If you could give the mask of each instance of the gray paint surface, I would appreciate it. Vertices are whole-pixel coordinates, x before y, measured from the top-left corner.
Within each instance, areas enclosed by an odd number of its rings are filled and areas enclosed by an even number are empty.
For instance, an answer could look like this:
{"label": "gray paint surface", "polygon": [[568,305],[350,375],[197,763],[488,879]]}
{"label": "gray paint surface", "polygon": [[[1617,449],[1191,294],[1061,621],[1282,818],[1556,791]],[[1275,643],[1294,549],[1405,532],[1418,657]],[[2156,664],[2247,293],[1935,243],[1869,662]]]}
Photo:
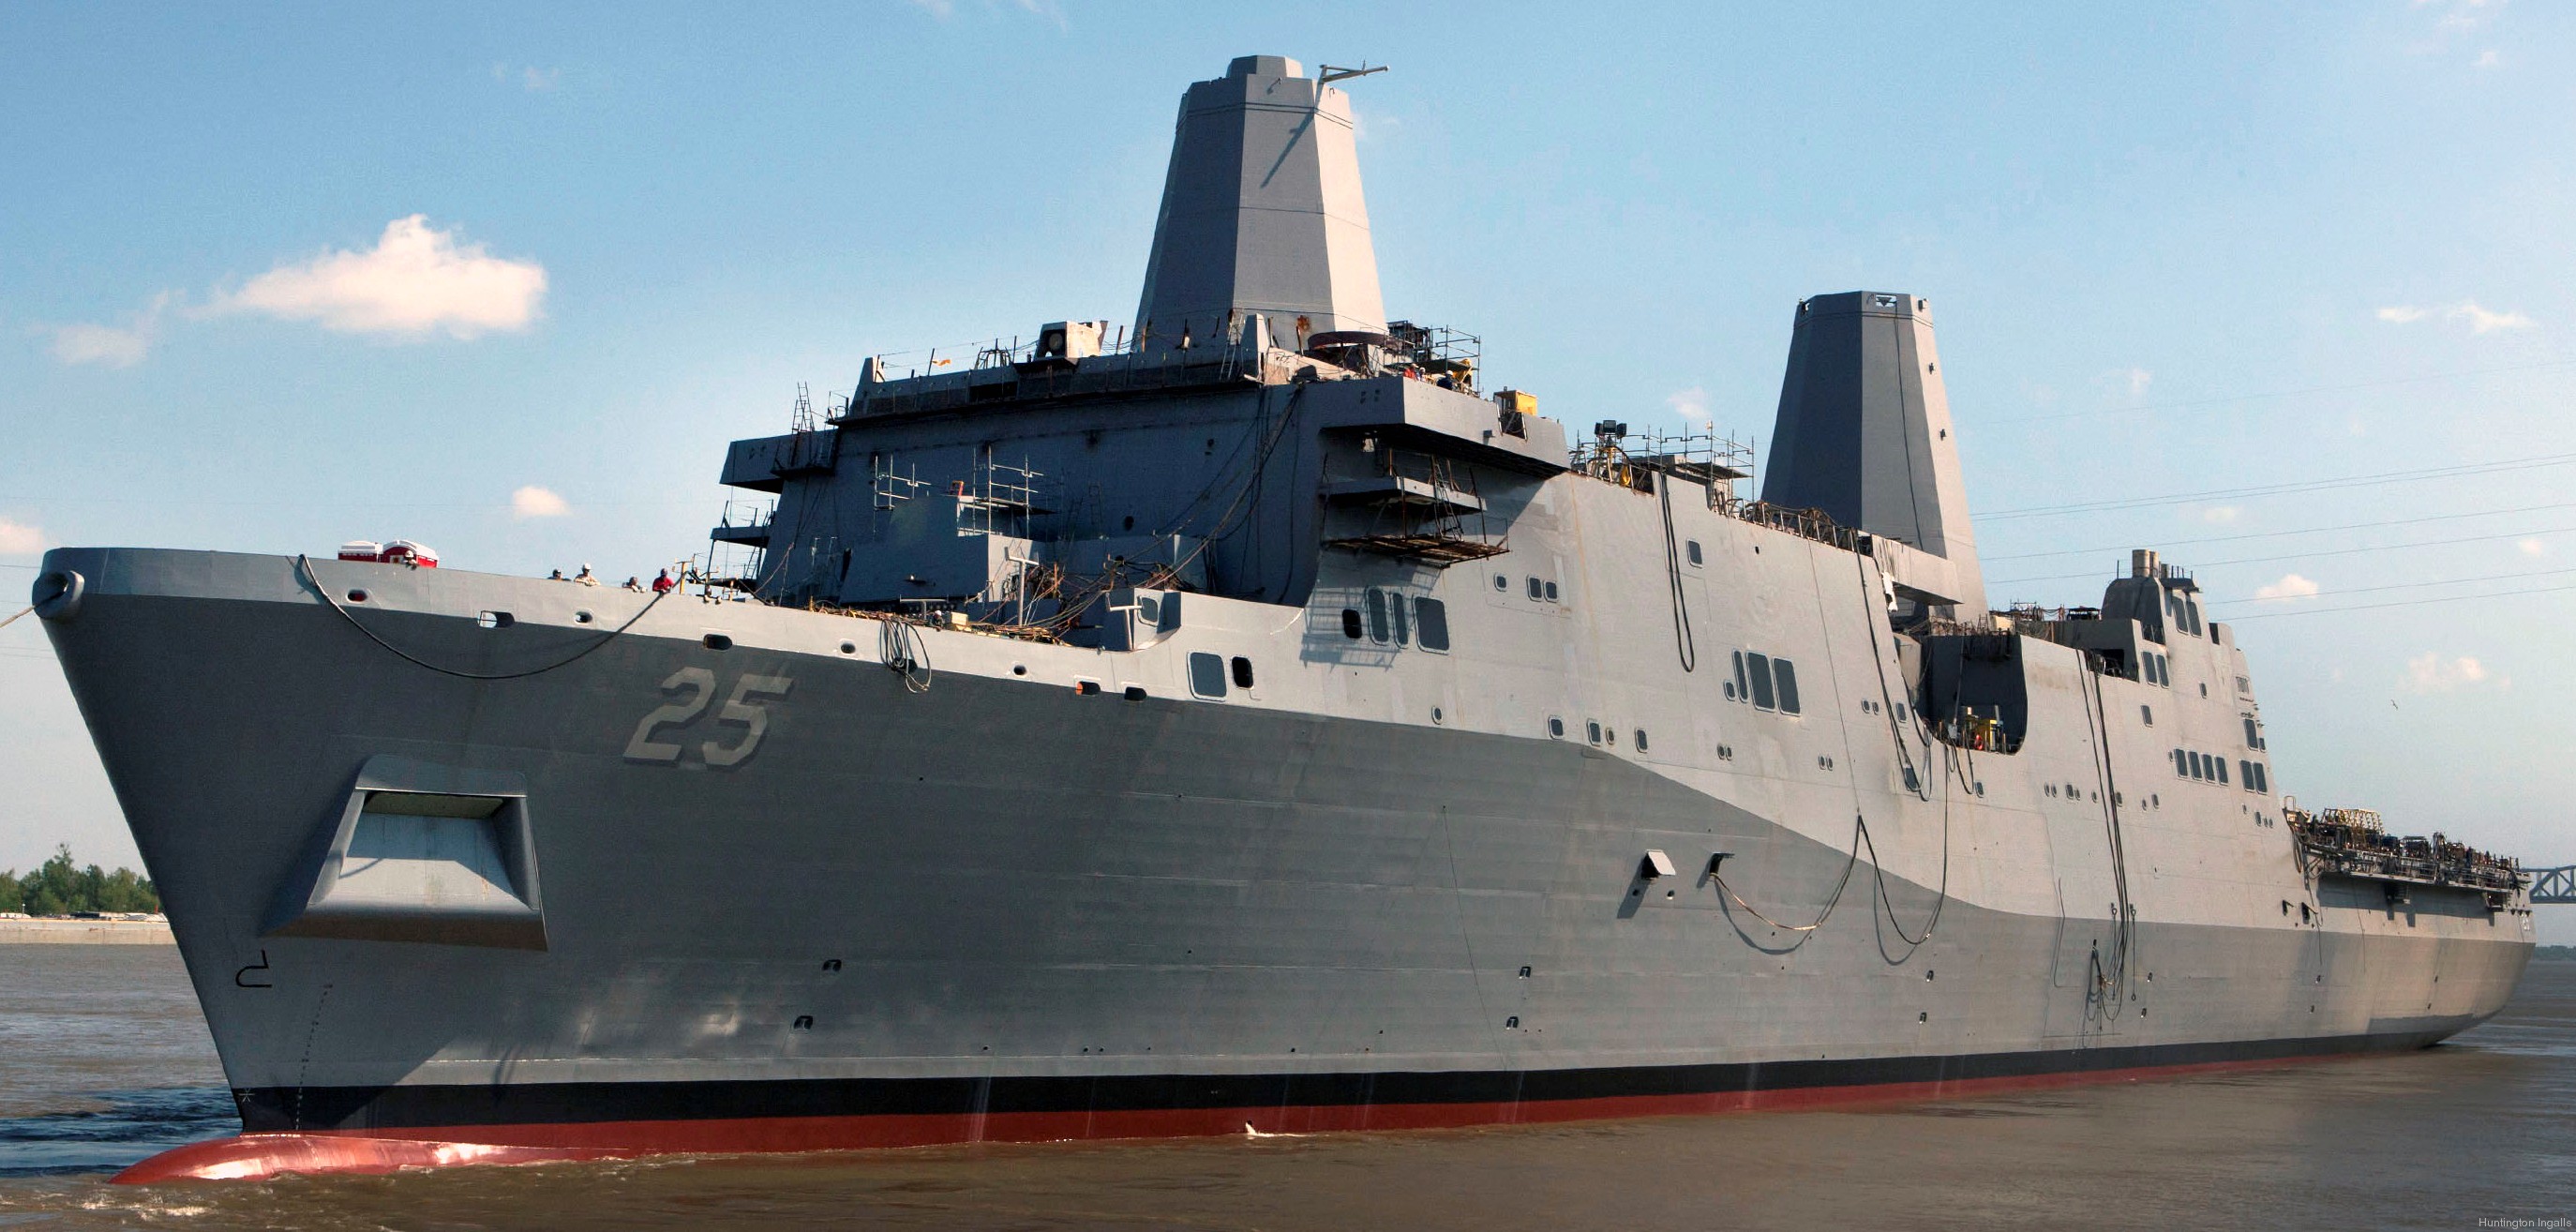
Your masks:
{"label": "gray paint surface", "polygon": [[[1371,361],[1356,369],[1298,352],[1265,322],[1189,354],[1148,349],[899,379],[874,370],[834,425],[734,445],[725,481],[780,498],[775,519],[734,533],[763,548],[757,600],[645,595],[450,570],[163,550],[57,549],[42,584],[82,583],[41,613],[168,911],[232,1083],[256,1089],[839,1078],[1530,1071],[2029,1053],[2234,1042],[2439,1038],[2500,1008],[2532,950],[2528,904],[2428,889],[2406,906],[2301,869],[2275,791],[2178,777],[2172,751],[2262,761],[2253,675],[2227,626],[2199,624],[2175,575],[2115,580],[2100,620],[1994,627],[1973,672],[1927,611],[1977,619],[1983,600],[1926,318],[1917,308],[1795,334],[1769,495],[1825,508],[1871,538],[1826,542],[1746,519],[1732,494],[1664,474],[1648,489],[1569,469],[1560,425]],[[1450,561],[1366,547],[1402,491],[1475,510],[1450,536],[1500,552]],[[1932,738],[1926,701],[2009,696],[2014,753],[1973,752]],[[1032,568],[1099,583],[1057,641],[1008,635]],[[1736,689],[1738,661],[1793,664],[1800,706]],[[1441,647],[1363,618],[1429,603],[1446,618]],[[1196,150],[1186,103],[1173,191],[1234,164]],[[1042,473],[1035,500],[992,501],[997,465]],[[1256,58],[1225,90],[1304,80]],[[1224,694],[1191,687],[1193,655],[1228,663]],[[975,618],[971,629],[887,619],[924,606]]]}

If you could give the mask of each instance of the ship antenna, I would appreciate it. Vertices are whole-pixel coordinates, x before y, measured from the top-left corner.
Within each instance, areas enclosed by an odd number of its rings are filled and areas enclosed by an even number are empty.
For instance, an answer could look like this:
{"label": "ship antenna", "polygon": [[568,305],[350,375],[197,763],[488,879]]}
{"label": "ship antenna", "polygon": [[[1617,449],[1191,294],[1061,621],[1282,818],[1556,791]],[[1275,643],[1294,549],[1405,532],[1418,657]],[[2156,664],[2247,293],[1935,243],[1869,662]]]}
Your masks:
{"label": "ship antenna", "polygon": [[1359,68],[1348,68],[1332,66],[1328,64],[1319,65],[1319,74],[1316,80],[1319,86],[1343,80],[1386,72],[1389,66],[1369,67],[1364,59]]}

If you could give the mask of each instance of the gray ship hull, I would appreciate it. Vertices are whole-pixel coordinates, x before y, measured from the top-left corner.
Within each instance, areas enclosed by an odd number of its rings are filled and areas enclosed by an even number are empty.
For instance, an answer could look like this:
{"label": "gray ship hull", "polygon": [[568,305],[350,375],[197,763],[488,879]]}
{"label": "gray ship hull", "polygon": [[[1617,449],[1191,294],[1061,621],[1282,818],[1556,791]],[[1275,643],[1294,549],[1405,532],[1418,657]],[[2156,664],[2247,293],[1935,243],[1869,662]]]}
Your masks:
{"label": "gray ship hull", "polygon": [[[1413,1126],[1713,1110],[1871,1090],[1936,1090],[2143,1067],[2250,1061],[2431,1043],[2497,1012],[2531,952],[2528,918],[2465,890],[2422,889],[2403,907],[2330,878],[2273,892],[2241,868],[2160,868],[2150,834],[2131,841],[2135,923],[2116,926],[2098,830],[2033,816],[2023,843],[1957,767],[1935,792],[1791,791],[1737,803],[1641,761],[1570,741],[1174,698],[1161,676],[1130,687],[1100,652],[936,631],[906,655],[869,620],[389,566],[291,560],[181,552],[60,550],[45,567],[84,578],[79,605],[47,625],[174,927],[248,1129],[598,1151],[792,1149],[953,1141]],[[526,855],[501,878],[532,904],[533,933],[481,932],[451,895],[364,925],[317,929],[316,855],[385,766],[509,784]],[[689,668],[756,710],[656,723]],[[2057,910],[2029,912],[2031,875]]]}

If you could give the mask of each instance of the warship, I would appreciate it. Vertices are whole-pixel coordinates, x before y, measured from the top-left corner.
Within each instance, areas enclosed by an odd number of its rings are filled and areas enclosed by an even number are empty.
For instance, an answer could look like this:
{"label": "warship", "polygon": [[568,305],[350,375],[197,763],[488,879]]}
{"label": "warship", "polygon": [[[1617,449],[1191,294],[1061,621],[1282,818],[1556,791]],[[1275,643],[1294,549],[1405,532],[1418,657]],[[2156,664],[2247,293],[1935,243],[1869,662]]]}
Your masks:
{"label": "warship", "polygon": [[2497,1012],[2534,949],[2526,875],[2449,839],[2395,839],[2363,810],[2300,810],[2274,771],[2247,653],[2183,569],[2143,549],[2090,607],[1989,609],[1927,299],[1899,292],[1824,293],[1798,303],[1758,500],[1753,451],[1706,434],[1568,433],[1528,391],[1488,387],[1475,337],[1386,317],[1342,70],[1253,55],[1185,91],[1135,321],[1063,320],[968,353],[866,360],[851,391],[727,452],[720,478],[762,507],[724,522],[689,587],[651,594],[390,560],[107,548],[50,551],[34,600],[174,929],[245,1130],[137,1164],[127,1181],[692,1152],[1426,1127],[1707,1112],[1870,1096],[1916,1096],[2432,1044]]}

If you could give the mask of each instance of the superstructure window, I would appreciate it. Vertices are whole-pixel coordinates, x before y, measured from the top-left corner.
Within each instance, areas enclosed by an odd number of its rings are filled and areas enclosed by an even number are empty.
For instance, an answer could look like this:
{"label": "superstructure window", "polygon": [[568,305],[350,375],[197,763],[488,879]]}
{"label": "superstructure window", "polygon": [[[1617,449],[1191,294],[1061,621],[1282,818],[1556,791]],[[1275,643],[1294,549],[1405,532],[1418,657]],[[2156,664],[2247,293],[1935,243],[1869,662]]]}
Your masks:
{"label": "superstructure window", "polygon": [[1527,596],[1532,601],[1543,601],[1546,597],[1543,580],[1533,575],[1527,578]]}
{"label": "superstructure window", "polygon": [[1635,748],[1642,753],[1648,751],[1649,746],[1647,732],[1642,727],[1634,731]]}
{"label": "superstructure window", "polygon": [[1766,656],[1756,652],[1745,652],[1744,662],[1750,678],[1753,702],[1758,709],[1771,710],[1775,708],[1776,695],[1774,691],[1770,659]]}
{"label": "superstructure window", "polygon": [[2243,719],[2246,747],[2253,749],[2261,749],[2263,745],[2256,720],[2249,715]]}
{"label": "superstructure window", "polygon": [[1372,587],[1366,594],[1364,599],[1367,615],[1367,629],[1370,640],[1380,644],[1388,643],[1392,638],[1385,591]]}
{"label": "superstructure window", "polygon": [[1395,644],[1401,648],[1409,643],[1410,624],[1406,597],[1397,592],[1386,592],[1387,604],[1391,614]]}
{"label": "superstructure window", "polygon": [[1507,575],[1497,574],[1494,578],[1494,589],[1499,592],[1509,591],[1509,583]]}
{"label": "superstructure window", "polygon": [[1420,598],[1415,601],[1414,606],[1419,645],[1426,651],[1445,652],[1451,648],[1444,601],[1430,598]]}
{"label": "superstructure window", "polygon": [[1586,725],[1588,742],[1594,745],[1602,744],[1603,736],[1601,724],[1597,721],[1587,721]]}
{"label": "superstructure window", "polygon": [[1254,672],[1252,663],[1247,657],[1236,656],[1231,661],[1231,674],[1234,685],[1247,690],[1254,686]]}
{"label": "superstructure window", "polygon": [[2188,776],[2190,771],[2186,753],[2178,748],[2172,751],[2172,758],[2176,772],[2178,776]]}
{"label": "superstructure window", "polygon": [[2140,708],[2143,723],[2147,726],[2152,726],[2154,721],[2151,708],[2143,703]]}
{"label": "superstructure window", "polygon": [[1735,651],[1733,657],[1734,679],[1729,686],[1728,698],[1740,701],[1747,701],[1751,697],[1744,651]]}
{"label": "superstructure window", "polygon": [[1547,724],[1550,737],[1556,739],[1564,738],[1565,732],[1564,722],[1561,717],[1551,716]]}
{"label": "superstructure window", "polygon": [[2221,785],[2226,785],[2230,782],[2225,759],[2211,756],[2210,761],[2217,780]]}
{"label": "superstructure window", "polygon": [[1686,542],[1686,552],[1688,563],[1694,566],[1700,566],[1704,564],[1703,550],[1699,541],[1691,540]]}
{"label": "superstructure window", "polygon": [[1188,657],[1188,669],[1191,691],[1198,697],[1212,699],[1224,698],[1227,691],[1227,676],[1226,665],[1220,655],[1206,652],[1193,652]]}
{"label": "superstructure window", "polygon": [[1559,601],[1559,591],[1557,583],[1549,581],[1544,584],[1545,600],[1552,603]]}
{"label": "superstructure window", "polygon": [[1363,636],[1363,626],[1361,614],[1356,608],[1344,608],[1341,613],[1343,633],[1347,639],[1358,640]]}
{"label": "superstructure window", "polygon": [[1793,663],[1784,659],[1774,659],[1772,663],[1778,701],[1778,708],[1781,713],[1794,715],[1801,712],[1800,701]]}

